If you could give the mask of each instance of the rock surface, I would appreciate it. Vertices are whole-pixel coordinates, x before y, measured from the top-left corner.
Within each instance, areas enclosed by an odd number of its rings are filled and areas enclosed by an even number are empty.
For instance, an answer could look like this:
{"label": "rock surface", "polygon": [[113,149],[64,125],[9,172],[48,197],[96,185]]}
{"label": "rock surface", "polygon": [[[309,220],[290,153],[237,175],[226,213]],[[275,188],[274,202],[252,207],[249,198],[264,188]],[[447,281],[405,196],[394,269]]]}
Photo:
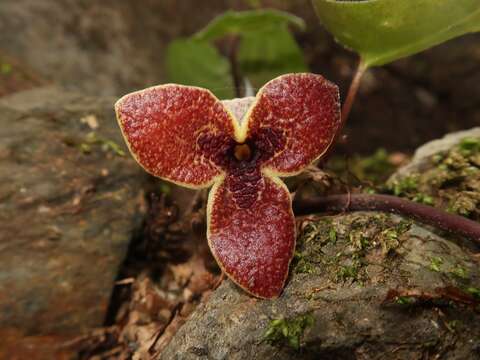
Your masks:
{"label": "rock surface", "polygon": [[456,145],[460,143],[462,139],[469,138],[480,138],[480,127],[477,127],[470,129],[447,134],[443,138],[431,141],[423,145],[417,149],[410,163],[401,168],[394,174],[393,179],[414,173],[412,172],[420,172],[429,166],[429,162],[434,155],[440,153],[448,151]]}
{"label": "rock surface", "polygon": [[[260,300],[250,297],[227,280],[214,292],[209,301],[199,307],[162,353],[159,359],[388,359],[415,359],[426,358],[473,359],[480,357],[480,327],[478,309],[480,290],[480,270],[474,252],[452,238],[444,238],[421,226],[399,217],[384,214],[359,212],[343,215],[310,218],[300,221],[300,233],[296,256],[292,266],[290,279],[281,298],[272,301]],[[478,130],[471,130],[460,137],[470,136]],[[449,148],[459,141],[450,142],[451,135],[447,139]]]}
{"label": "rock surface", "polygon": [[2,0],[0,6],[0,61],[4,52],[19,60],[43,78],[90,94],[119,95],[140,88],[165,82],[166,76],[163,65],[164,56],[168,42],[176,37],[189,35],[198,30],[217,14],[241,2],[235,1],[212,0],[200,7],[195,6],[195,16],[191,16],[192,8],[192,1],[156,0],[147,0],[142,2],[141,7],[136,0],[112,1],[44,0],[40,1],[22,0]]}
{"label": "rock surface", "polygon": [[[145,178],[141,170],[127,154],[115,118],[112,106],[114,98],[91,98],[53,88],[46,88],[18,94],[0,99],[0,358],[11,349],[20,350],[24,336],[39,338],[44,336],[66,338],[81,334],[85,330],[103,324],[117,273],[126,253],[132,234],[139,225],[142,183]],[[49,340],[36,341],[43,349],[48,348]],[[36,358],[42,357],[36,352]]]}
{"label": "rock surface", "polygon": [[442,208],[450,212],[465,216],[476,221],[480,221],[480,127],[448,134],[441,139],[429,142],[417,150],[411,163],[399,169],[387,182],[387,187],[396,195],[433,206]]}

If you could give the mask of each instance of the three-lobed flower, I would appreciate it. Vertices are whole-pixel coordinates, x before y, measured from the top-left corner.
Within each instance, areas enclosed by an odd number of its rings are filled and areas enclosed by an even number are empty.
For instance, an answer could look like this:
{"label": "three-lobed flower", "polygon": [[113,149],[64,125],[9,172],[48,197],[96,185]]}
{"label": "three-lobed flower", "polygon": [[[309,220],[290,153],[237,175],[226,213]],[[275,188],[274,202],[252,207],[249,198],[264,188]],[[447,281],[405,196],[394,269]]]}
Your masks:
{"label": "three-lobed flower", "polygon": [[324,154],[332,142],[340,124],[338,87],[317,74],[286,74],[272,80],[262,87],[243,119],[238,119],[208,90],[195,87],[170,84],[153,87],[123,96],[115,105],[117,118],[131,153],[141,166],[151,174],[179,185],[197,189],[211,187],[207,207],[207,237],[210,248],[221,269],[240,287],[257,297],[270,298],[279,296],[284,286],[295,247],[295,222],[289,191],[280,178],[295,175]]}

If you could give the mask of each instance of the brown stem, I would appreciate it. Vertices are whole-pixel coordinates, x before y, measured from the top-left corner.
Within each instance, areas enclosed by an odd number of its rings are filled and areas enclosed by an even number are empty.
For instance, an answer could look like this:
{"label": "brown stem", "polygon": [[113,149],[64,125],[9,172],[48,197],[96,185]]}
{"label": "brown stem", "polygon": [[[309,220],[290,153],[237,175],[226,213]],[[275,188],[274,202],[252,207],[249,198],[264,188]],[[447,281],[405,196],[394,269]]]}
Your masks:
{"label": "brown stem", "polygon": [[341,133],[341,131],[347,120],[351,110],[352,106],[357,94],[361,81],[362,77],[368,67],[360,60],[353,78],[348,91],[347,96],[343,104],[341,112],[341,123],[337,134]]}
{"label": "brown stem", "polygon": [[243,96],[242,91],[242,80],[239,69],[237,58],[238,49],[239,45],[239,36],[234,36],[230,39],[229,48],[229,52],[228,57],[230,62],[231,68],[231,73],[234,84],[235,90],[235,97],[239,97]]}
{"label": "brown stem", "polygon": [[347,96],[343,104],[341,111],[341,121],[338,129],[336,133],[335,137],[326,153],[322,158],[322,163],[325,163],[328,159],[335,145],[339,139],[342,134],[343,129],[350,113],[351,109],[360,85],[362,77],[368,67],[360,60],[353,78],[348,91]]}
{"label": "brown stem", "polygon": [[302,199],[294,199],[293,208],[296,215],[301,215],[313,213],[324,212],[359,211],[380,211],[399,214],[412,218],[420,222],[434,226],[448,232],[464,236],[473,240],[476,244],[480,245],[480,223],[468,219],[461,216],[451,214],[433,207],[421,204],[391,195],[367,194],[344,194],[321,197],[313,197]]}

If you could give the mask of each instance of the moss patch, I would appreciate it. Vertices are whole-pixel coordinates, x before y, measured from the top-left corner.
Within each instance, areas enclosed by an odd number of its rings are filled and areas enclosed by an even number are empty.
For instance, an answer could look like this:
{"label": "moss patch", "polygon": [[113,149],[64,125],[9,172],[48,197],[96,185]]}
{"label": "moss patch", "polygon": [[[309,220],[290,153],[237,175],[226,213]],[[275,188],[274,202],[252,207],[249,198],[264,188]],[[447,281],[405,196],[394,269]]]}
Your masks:
{"label": "moss patch", "polygon": [[292,268],[295,273],[322,274],[328,274],[329,280],[334,283],[357,283],[362,284],[370,280],[367,267],[372,264],[379,264],[383,266],[393,260],[396,250],[404,239],[403,234],[410,229],[410,222],[404,221],[386,214],[358,213],[342,217],[326,217],[304,223],[301,233],[297,242],[297,249]]}
{"label": "moss patch", "polygon": [[296,350],[300,349],[301,339],[306,329],[314,324],[314,318],[311,313],[297,316],[297,317],[289,319],[277,319],[271,320],[264,335],[264,340],[275,345],[286,345]]}
{"label": "moss patch", "polygon": [[90,154],[98,149],[104,152],[110,152],[118,156],[122,157],[126,156],[126,154],[122,147],[114,141],[100,136],[96,132],[92,131],[82,138],[67,136],[62,139],[65,145],[73,147],[77,147],[83,154]]}
{"label": "moss patch", "polygon": [[431,257],[430,260],[430,267],[429,265],[430,270],[437,272],[441,272],[441,265],[443,264],[443,260],[441,257],[435,256],[437,257]]}
{"label": "moss patch", "polygon": [[101,147],[102,151],[106,152],[110,151],[117,155],[122,157],[126,155],[119,145],[113,141],[99,136],[94,132],[90,132],[85,136],[85,141],[80,144],[80,150],[85,153],[89,153],[92,152],[92,146],[97,145]]}
{"label": "moss patch", "polygon": [[347,178],[352,175],[360,180],[360,181],[372,184],[381,184],[398,168],[399,164],[398,160],[394,159],[400,154],[390,154],[384,148],[379,148],[376,152],[369,156],[360,156],[356,155],[347,159],[335,155],[327,164],[327,168],[331,170],[343,178]]}
{"label": "moss patch", "polygon": [[434,201],[433,197],[419,190],[420,175],[416,174],[415,175],[407,176],[401,179],[393,181],[387,184],[385,192],[389,192],[397,196],[409,198],[410,200],[428,205],[434,205]]}
{"label": "moss patch", "polygon": [[479,221],[480,217],[480,138],[473,138],[469,137],[464,139],[450,150],[434,155],[420,173],[398,178],[388,183],[384,191],[399,196],[423,203],[440,207],[457,214]]}

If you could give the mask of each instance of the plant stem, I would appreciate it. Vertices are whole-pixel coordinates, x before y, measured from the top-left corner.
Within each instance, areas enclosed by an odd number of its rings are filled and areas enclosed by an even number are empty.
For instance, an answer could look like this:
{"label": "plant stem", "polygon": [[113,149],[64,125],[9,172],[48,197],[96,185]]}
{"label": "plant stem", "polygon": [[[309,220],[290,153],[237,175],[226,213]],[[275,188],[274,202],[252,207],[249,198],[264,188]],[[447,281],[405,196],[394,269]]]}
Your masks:
{"label": "plant stem", "polygon": [[341,111],[341,119],[339,127],[336,133],[335,137],[326,153],[322,156],[322,163],[325,163],[328,159],[335,145],[341,136],[344,127],[351,110],[354,101],[360,85],[362,77],[366,70],[367,70],[368,66],[363,63],[361,59],[360,59],[355,73],[351,83],[348,91],[347,96],[343,104]]}
{"label": "plant stem", "polygon": [[242,88],[242,79],[240,74],[239,69],[237,58],[238,49],[239,43],[239,36],[234,36],[230,39],[229,46],[229,50],[228,57],[230,62],[231,68],[231,75],[234,83],[235,91],[235,97],[243,97],[241,86]]}
{"label": "plant stem", "polygon": [[416,220],[422,223],[431,225],[446,231],[452,233],[464,236],[473,240],[476,244],[480,245],[480,224],[474,221],[458,215],[451,214],[439,209],[394,196],[389,195],[369,194],[344,194],[321,197],[313,197],[302,199],[294,199],[293,208],[296,215],[301,215],[322,212],[361,211],[381,211],[403,215]]}
{"label": "plant stem", "polygon": [[341,123],[337,134],[340,134],[342,129],[346,122],[350,113],[352,106],[357,94],[361,81],[363,75],[368,67],[360,60],[353,78],[348,91],[347,96],[343,104],[341,112]]}

